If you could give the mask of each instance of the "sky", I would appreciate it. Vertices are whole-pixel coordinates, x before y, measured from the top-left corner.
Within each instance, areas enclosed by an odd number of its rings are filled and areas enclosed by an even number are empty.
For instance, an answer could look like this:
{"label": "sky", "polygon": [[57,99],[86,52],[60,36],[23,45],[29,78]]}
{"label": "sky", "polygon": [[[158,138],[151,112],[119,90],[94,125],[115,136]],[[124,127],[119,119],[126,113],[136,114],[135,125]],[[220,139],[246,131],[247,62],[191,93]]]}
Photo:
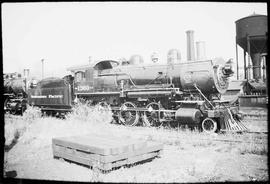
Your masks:
{"label": "sky", "polygon": [[[186,60],[186,30],[194,30],[194,41],[205,41],[206,58],[222,57],[225,61],[231,58],[236,62],[235,36],[236,34],[235,21],[239,19],[250,15],[254,13],[259,14],[267,15],[267,3],[235,3],[229,2],[225,3],[217,2],[40,2],[38,3],[1,3],[2,17],[2,31],[3,73],[16,72],[23,73],[23,69],[30,69],[30,76],[34,76],[39,79],[41,78],[42,68],[41,60],[44,59],[44,77],[62,77],[68,74],[67,68],[73,66],[87,64],[90,56],[92,60],[105,59],[115,59],[124,58],[129,59],[132,55],[137,54],[142,56],[145,63],[150,63],[152,53],[157,52],[160,63],[167,63],[167,54],[170,49],[178,49],[181,54],[181,60]],[[243,57],[242,50],[239,46],[239,65],[243,67]]]}

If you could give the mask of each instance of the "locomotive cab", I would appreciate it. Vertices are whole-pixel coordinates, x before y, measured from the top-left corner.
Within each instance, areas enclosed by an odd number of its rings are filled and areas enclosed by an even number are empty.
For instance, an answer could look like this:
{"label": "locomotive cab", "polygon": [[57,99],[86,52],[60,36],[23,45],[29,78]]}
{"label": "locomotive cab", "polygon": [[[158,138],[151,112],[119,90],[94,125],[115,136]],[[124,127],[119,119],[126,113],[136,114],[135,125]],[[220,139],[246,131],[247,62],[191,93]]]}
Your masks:
{"label": "locomotive cab", "polygon": [[104,60],[96,62],[94,64],[71,67],[67,69],[67,70],[72,72],[74,76],[75,80],[75,82],[92,81],[94,77],[102,76],[102,74],[110,73],[111,69],[116,67],[120,64],[116,61],[112,60]]}
{"label": "locomotive cab", "polygon": [[113,73],[113,69],[119,66],[119,62],[114,60],[101,60],[89,65],[77,66],[68,68],[68,71],[71,71],[73,74],[75,79],[74,82],[74,95],[78,98],[91,99],[92,102],[99,102],[100,100],[98,96],[101,94],[106,95],[116,94],[117,89],[118,91],[117,85],[115,82],[115,76]]}

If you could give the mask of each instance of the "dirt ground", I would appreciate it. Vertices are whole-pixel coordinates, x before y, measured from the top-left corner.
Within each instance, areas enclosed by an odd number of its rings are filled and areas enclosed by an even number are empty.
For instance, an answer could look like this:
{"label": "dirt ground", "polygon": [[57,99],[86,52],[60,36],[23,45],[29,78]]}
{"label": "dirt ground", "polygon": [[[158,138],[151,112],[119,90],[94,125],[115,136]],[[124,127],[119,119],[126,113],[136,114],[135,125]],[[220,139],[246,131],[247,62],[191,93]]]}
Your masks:
{"label": "dirt ground", "polygon": [[[243,133],[245,134],[213,134],[211,135],[188,130],[170,129],[149,127],[128,127],[107,123],[108,119],[105,117],[97,123],[95,117],[88,121],[69,119],[63,120],[50,117],[36,118],[29,123],[22,117],[10,117],[5,119],[5,130],[6,142],[10,142],[14,135],[19,134],[18,141],[12,149],[5,153],[5,162],[4,167],[5,171],[15,170],[17,174],[16,178],[23,179],[46,180],[76,181],[125,182],[208,182],[231,181],[269,181],[267,157],[268,149],[267,141],[268,135],[263,133],[259,134]],[[113,135],[123,138],[135,138],[163,143],[164,147],[163,153],[160,157],[144,163],[135,165],[129,168],[123,167],[105,174],[94,171],[87,167],[59,159],[53,159],[51,140],[55,137],[61,137],[88,134],[92,134],[90,132],[107,136]],[[249,117],[242,122],[253,131],[267,131],[267,117],[253,118]]]}

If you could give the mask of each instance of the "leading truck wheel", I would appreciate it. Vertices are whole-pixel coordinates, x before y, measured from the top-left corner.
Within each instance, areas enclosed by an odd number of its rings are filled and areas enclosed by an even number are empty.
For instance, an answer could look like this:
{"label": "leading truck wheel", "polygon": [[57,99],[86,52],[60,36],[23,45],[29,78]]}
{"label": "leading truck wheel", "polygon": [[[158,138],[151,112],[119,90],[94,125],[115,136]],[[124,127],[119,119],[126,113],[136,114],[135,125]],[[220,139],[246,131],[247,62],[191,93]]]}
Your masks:
{"label": "leading truck wheel", "polygon": [[131,102],[126,102],[121,106],[120,110],[119,117],[120,122],[126,125],[131,126],[135,126],[139,121],[139,114],[137,110],[136,109],[136,105]]}
{"label": "leading truck wheel", "polygon": [[214,120],[210,118],[207,118],[203,120],[202,124],[202,128],[204,132],[209,133],[213,133],[217,131],[217,122]]}

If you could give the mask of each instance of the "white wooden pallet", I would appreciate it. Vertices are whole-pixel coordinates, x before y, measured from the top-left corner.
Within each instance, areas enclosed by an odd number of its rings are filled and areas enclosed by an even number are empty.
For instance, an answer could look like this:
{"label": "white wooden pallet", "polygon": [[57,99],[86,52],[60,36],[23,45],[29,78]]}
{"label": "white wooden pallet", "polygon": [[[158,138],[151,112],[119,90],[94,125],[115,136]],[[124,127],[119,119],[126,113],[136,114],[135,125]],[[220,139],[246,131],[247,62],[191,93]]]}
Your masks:
{"label": "white wooden pallet", "polygon": [[163,145],[158,143],[150,142],[143,141],[129,138],[125,139],[113,136],[104,136],[94,134],[90,135],[69,137],[56,138],[52,139],[52,143],[53,153],[54,157],[58,158],[62,158],[93,167],[97,167],[101,170],[106,171],[113,169],[113,168],[131,164],[142,161],[150,159],[160,155],[163,149]]}

